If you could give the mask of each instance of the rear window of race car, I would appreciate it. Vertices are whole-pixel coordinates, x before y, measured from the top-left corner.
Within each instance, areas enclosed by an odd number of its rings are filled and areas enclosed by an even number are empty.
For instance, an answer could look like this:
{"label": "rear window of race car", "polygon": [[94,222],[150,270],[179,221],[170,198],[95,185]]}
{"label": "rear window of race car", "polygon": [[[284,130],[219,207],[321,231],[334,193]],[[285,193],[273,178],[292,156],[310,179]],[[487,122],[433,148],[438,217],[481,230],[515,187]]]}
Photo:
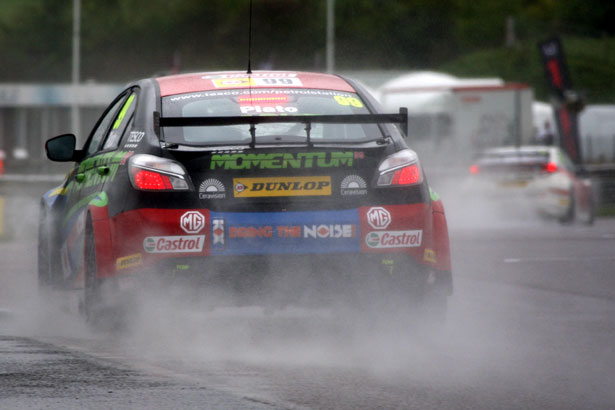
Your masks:
{"label": "rear window of race car", "polygon": [[[240,89],[192,93],[162,97],[162,117],[190,117],[290,115],[325,115],[370,114],[358,94],[340,91],[311,89]],[[251,138],[249,125],[233,125],[229,126],[187,127],[165,127],[164,132],[164,141],[190,145],[207,145],[248,143]],[[321,124],[313,123],[310,135],[312,142],[359,142],[383,138],[379,128],[374,124]],[[256,140],[263,137],[278,138],[281,143],[288,141],[296,142],[306,139],[305,125],[298,123],[275,123],[273,124],[257,124],[256,129]]]}

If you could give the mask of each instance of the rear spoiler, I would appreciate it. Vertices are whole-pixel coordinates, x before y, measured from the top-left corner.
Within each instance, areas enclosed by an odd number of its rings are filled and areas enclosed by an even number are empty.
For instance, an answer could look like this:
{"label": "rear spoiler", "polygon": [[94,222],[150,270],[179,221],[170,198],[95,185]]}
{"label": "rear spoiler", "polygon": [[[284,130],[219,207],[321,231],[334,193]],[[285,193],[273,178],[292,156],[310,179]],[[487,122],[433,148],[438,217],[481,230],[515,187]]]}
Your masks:
{"label": "rear spoiler", "polygon": [[255,146],[255,125],[269,123],[302,123],[306,125],[307,144],[311,146],[310,135],[310,131],[313,123],[350,124],[366,124],[399,123],[405,137],[408,133],[408,110],[404,107],[400,107],[398,114],[360,114],[338,115],[298,115],[276,116],[240,116],[208,117],[160,117],[160,112],[154,111],[154,129],[157,135],[160,136],[160,127],[186,127],[209,126],[223,126],[249,124],[252,140],[250,144],[251,148]]}

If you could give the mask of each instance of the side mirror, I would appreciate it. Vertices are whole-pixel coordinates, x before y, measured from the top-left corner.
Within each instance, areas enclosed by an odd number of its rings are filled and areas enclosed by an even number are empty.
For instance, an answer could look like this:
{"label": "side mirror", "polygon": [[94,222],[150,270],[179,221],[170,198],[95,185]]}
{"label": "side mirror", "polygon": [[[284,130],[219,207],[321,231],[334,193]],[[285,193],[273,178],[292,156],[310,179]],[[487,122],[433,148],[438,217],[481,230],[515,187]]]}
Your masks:
{"label": "side mirror", "polygon": [[76,137],[72,134],[63,134],[50,139],[45,144],[45,148],[47,156],[50,160],[59,162],[78,161],[82,156],[80,150],[75,150],[76,142]]}

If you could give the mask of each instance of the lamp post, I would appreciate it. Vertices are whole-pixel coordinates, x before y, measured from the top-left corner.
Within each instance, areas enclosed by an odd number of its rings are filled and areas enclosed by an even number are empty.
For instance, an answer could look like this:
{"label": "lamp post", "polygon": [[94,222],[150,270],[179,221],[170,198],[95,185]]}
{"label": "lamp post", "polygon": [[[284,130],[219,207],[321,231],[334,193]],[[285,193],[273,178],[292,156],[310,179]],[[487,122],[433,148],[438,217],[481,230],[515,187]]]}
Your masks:
{"label": "lamp post", "polygon": [[78,91],[80,80],[80,21],[81,7],[80,0],[73,0],[73,26],[72,49],[72,83],[73,95],[71,109],[71,128],[74,134],[80,139],[80,113],[78,95]]}
{"label": "lamp post", "polygon": [[327,0],[327,27],[326,50],[326,71],[329,73],[333,73],[335,64],[335,40],[334,29],[335,21],[334,10],[335,0]]}

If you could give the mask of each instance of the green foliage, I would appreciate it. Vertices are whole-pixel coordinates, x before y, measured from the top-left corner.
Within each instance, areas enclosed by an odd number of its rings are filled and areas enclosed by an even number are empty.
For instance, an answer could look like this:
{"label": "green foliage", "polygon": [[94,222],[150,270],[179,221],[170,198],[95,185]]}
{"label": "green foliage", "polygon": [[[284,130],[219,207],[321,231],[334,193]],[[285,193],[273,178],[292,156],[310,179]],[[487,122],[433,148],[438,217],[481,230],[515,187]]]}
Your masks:
{"label": "green foliage", "polygon": [[[546,98],[545,82],[535,42],[555,34],[563,35],[574,84],[578,88],[586,88],[591,100],[613,101],[614,47],[613,43],[615,3],[601,0],[373,0],[335,0],[336,69],[341,70],[376,69],[440,69],[464,76],[498,76],[510,81],[523,81],[532,84],[541,98]],[[179,68],[184,71],[247,68],[249,0],[81,0],[81,79],[122,82]],[[72,0],[0,0],[0,48],[3,58],[0,67],[0,82],[19,81],[71,81]],[[325,70],[326,0],[253,0],[253,68]],[[508,16],[514,16],[517,45],[511,48],[504,48]]]}
{"label": "green foliage", "polygon": [[[502,47],[484,50],[472,53],[446,63],[440,66],[440,70],[464,77],[500,77],[508,81],[525,82],[533,87],[537,99],[548,100],[548,91],[544,71],[540,58],[536,42],[527,42],[512,48]],[[615,103],[615,83],[613,79],[615,74],[615,38],[603,38],[599,39],[568,37],[563,37],[563,45],[572,81],[574,88],[585,92],[588,103]]]}

